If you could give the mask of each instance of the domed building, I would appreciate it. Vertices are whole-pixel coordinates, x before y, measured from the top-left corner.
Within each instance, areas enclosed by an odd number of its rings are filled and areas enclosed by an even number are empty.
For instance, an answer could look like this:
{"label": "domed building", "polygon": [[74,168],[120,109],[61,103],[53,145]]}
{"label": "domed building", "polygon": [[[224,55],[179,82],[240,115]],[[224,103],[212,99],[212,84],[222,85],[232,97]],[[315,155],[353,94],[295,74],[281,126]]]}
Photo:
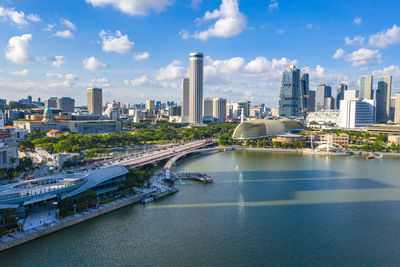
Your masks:
{"label": "domed building", "polygon": [[298,131],[298,130],[303,128],[302,124],[296,121],[292,120],[268,120],[258,119],[256,120],[246,121],[239,124],[236,128],[233,134],[232,139],[242,141],[253,140],[261,140]]}
{"label": "domed building", "polygon": [[53,121],[54,119],[52,109],[51,109],[47,107],[48,108],[45,108],[43,115],[43,119],[42,121],[46,122]]}

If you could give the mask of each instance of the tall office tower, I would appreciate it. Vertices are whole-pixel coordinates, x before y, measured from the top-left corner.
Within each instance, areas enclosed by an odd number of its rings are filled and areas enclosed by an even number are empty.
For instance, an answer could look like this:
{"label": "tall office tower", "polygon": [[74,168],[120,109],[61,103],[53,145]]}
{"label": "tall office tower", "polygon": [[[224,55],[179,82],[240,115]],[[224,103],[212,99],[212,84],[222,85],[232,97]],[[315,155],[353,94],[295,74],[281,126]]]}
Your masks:
{"label": "tall office tower", "polygon": [[32,104],[32,96],[28,95],[27,100],[28,100],[28,104]]}
{"label": "tall office tower", "polygon": [[396,97],[391,97],[390,102],[390,121],[394,122],[395,110]]}
{"label": "tall office tower", "polygon": [[395,99],[396,97],[395,103],[395,107],[394,122],[396,123],[400,123],[400,93],[396,93]]}
{"label": "tall office tower", "polygon": [[342,83],[341,83],[337,86],[337,90],[336,105],[336,109],[339,109],[340,107],[340,100],[344,100],[344,92],[347,91],[348,87],[346,84]]}
{"label": "tall office tower", "polygon": [[211,118],[209,117],[213,117],[213,99],[207,98],[206,97],[203,101],[203,118],[206,117]]}
{"label": "tall office tower", "polygon": [[300,77],[300,110],[301,116],[306,117],[309,107],[309,74],[305,73]]}
{"label": "tall office tower", "polygon": [[372,90],[373,82],[373,76],[371,75],[364,75],[366,76],[361,76],[360,80],[360,84],[359,97],[362,99],[373,99],[373,88]]}
{"label": "tall office tower", "polygon": [[102,100],[102,89],[100,88],[88,88],[87,91],[87,101],[88,109],[89,113],[93,114],[102,115],[103,104]]}
{"label": "tall office tower", "polygon": [[216,122],[219,123],[225,123],[226,121],[226,108],[227,104],[226,99],[222,98],[214,98],[213,101],[213,116]]}
{"label": "tall office tower", "polygon": [[378,88],[376,92],[376,120],[377,122],[386,123],[390,118],[390,100],[391,94],[392,76],[388,75],[386,76],[380,77],[378,81]]}
{"label": "tall office tower", "polygon": [[326,109],[331,109],[330,105],[329,105],[325,107],[325,103],[332,103],[330,101],[328,102],[325,101],[325,98],[331,97],[331,93],[332,89],[330,86],[323,84],[316,86],[315,108],[315,111],[320,111]]}
{"label": "tall office tower", "polygon": [[324,99],[324,110],[334,110],[335,108],[335,99],[332,97],[327,97],[325,98]]}
{"label": "tall office tower", "polygon": [[314,112],[315,110],[315,101],[316,91],[314,90],[309,90],[308,108],[308,112]]}
{"label": "tall office tower", "polygon": [[57,107],[59,110],[60,108],[62,112],[64,112],[70,113],[74,112],[75,106],[75,100],[69,97],[61,97],[57,99]]}
{"label": "tall office tower", "polygon": [[57,108],[57,102],[58,98],[56,97],[49,97],[51,98],[46,98],[45,101],[45,107],[48,108]]}
{"label": "tall office tower", "polygon": [[300,111],[301,107],[300,100],[300,70],[293,65],[283,72],[280,91],[279,110],[279,116],[283,117],[296,116],[301,116]]}
{"label": "tall office tower", "polygon": [[155,100],[149,99],[147,100],[146,101],[146,110],[150,111],[154,111],[156,108],[155,104]]}
{"label": "tall office tower", "polygon": [[203,105],[202,107],[203,101],[203,54],[198,52],[193,52],[195,53],[190,53],[190,58],[189,81],[189,123],[203,123]]}
{"label": "tall office tower", "polygon": [[188,77],[184,77],[182,80],[182,117],[188,117],[189,115],[189,79]]}

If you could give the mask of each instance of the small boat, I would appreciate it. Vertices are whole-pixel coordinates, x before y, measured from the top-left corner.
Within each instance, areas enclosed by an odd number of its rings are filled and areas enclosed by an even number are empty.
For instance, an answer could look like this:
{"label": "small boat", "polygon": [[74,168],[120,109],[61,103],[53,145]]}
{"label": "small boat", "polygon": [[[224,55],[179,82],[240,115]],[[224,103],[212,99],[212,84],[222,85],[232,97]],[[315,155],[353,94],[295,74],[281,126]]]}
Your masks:
{"label": "small boat", "polygon": [[150,203],[150,202],[154,201],[154,196],[150,195],[151,196],[146,196],[141,199],[141,203],[144,204]]}
{"label": "small boat", "polygon": [[367,160],[372,159],[373,159],[376,157],[372,155],[369,155],[367,156],[366,157]]}

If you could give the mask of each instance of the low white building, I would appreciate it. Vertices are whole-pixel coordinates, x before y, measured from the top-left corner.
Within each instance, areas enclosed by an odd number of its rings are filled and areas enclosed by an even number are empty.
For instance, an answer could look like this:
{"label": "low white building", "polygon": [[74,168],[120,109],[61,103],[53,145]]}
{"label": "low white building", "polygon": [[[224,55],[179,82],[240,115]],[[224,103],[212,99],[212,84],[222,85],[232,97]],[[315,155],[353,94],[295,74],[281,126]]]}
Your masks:
{"label": "low white building", "polygon": [[306,118],[306,122],[307,126],[315,126],[315,122],[319,125],[338,125],[339,121],[339,111],[335,110],[321,110],[323,111],[309,112]]}
{"label": "low white building", "polygon": [[340,100],[339,123],[339,127],[344,128],[362,128],[371,125],[375,124],[375,100],[359,99],[351,99],[347,100]]}

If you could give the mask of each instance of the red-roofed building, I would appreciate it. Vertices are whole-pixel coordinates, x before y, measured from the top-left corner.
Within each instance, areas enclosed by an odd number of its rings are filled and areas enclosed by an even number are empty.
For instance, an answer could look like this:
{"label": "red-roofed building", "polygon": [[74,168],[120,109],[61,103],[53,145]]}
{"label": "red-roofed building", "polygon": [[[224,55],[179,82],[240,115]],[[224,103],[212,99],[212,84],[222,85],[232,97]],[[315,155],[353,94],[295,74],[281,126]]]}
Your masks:
{"label": "red-roofed building", "polygon": [[57,130],[57,129],[53,129],[51,130],[45,134],[49,137],[55,137],[55,138],[59,136],[60,135],[65,135],[69,133],[66,132],[62,132]]}

